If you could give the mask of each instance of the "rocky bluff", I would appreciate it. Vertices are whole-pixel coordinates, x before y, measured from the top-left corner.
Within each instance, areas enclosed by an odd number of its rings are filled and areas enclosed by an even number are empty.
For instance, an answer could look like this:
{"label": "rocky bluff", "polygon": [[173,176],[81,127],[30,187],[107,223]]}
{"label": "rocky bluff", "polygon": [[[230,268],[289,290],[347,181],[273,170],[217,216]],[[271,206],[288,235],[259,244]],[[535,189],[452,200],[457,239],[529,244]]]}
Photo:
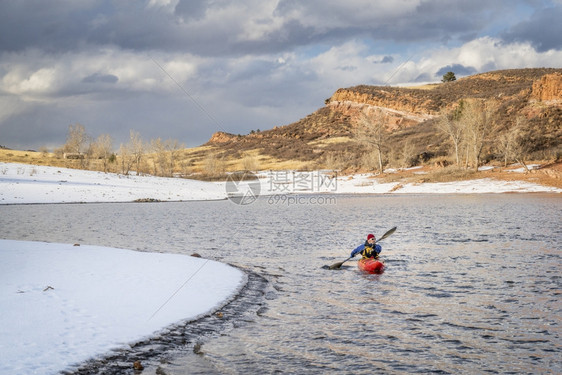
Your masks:
{"label": "rocky bluff", "polygon": [[[385,126],[389,134],[387,141],[391,148],[399,149],[406,143],[414,144],[417,153],[445,154],[444,148],[439,146],[443,144],[445,139],[435,127],[435,121],[443,111],[456,105],[462,100],[479,99],[495,101],[498,105],[495,121],[498,131],[505,131],[515,124],[517,116],[524,116],[541,136],[536,147],[551,150],[559,149],[562,138],[562,69],[543,68],[539,69],[515,69],[489,72],[466,77],[451,82],[408,88],[400,87],[363,85],[339,89],[325,101],[325,106],[294,123],[247,135],[236,135],[220,132],[214,134],[206,145],[219,147],[224,156],[240,156],[240,151],[259,150],[261,154],[272,156],[280,160],[294,159],[312,162],[311,167],[321,167],[330,153],[347,153],[350,161],[359,158],[364,149],[354,141],[354,131],[366,109],[384,112]],[[325,142],[328,146],[318,147],[319,142]],[[329,142],[335,138],[338,142]]]}

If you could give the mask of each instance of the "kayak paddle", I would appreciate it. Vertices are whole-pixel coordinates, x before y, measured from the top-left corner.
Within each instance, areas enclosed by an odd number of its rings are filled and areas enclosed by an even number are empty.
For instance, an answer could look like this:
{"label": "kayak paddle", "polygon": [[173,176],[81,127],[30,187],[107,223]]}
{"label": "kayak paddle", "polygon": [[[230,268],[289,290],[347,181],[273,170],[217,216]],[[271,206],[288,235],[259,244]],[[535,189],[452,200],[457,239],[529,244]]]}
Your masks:
{"label": "kayak paddle", "polygon": [[[383,236],[374,242],[376,243],[386,238],[392,234],[394,233],[397,228],[398,227],[393,227],[384,234],[382,235]],[[336,263],[328,267],[330,269],[339,269],[344,263],[353,258],[354,257],[350,257],[341,262]]]}

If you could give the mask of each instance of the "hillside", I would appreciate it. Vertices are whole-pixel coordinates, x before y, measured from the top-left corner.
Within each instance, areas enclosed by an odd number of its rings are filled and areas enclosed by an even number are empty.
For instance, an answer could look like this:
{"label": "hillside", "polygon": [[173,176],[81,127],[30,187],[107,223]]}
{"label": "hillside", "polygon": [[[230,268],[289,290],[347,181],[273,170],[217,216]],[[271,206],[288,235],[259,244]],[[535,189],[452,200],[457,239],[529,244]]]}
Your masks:
{"label": "hillside", "polygon": [[[559,158],[562,135],[562,69],[517,69],[490,72],[476,75],[422,89],[381,86],[359,86],[339,89],[326,101],[325,106],[295,123],[260,132],[242,136],[218,132],[207,142],[207,152],[214,151],[224,159],[240,158],[249,153],[260,154],[263,160],[274,159],[280,161],[292,160],[295,164],[312,168],[330,168],[335,159],[340,168],[360,170],[365,168],[360,160],[368,147],[357,141],[355,132],[363,112],[376,109],[384,113],[387,153],[385,164],[391,166],[408,166],[429,162],[434,159],[447,159],[450,155],[447,136],[437,129],[436,122],[442,112],[455,106],[462,100],[479,99],[496,102],[493,127],[489,133],[489,141],[485,146],[485,159],[489,161],[494,159],[497,152],[492,141],[515,124],[518,116],[528,120],[532,136],[529,140],[528,158],[550,160]],[[399,150],[403,150],[407,144],[410,149],[410,161],[400,160]]]}

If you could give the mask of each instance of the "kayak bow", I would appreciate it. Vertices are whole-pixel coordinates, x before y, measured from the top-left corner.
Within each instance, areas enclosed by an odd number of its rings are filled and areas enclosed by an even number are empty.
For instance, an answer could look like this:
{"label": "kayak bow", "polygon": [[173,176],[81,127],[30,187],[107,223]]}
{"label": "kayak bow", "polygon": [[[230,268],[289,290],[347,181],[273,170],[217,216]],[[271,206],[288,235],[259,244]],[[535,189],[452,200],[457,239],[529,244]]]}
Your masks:
{"label": "kayak bow", "polygon": [[383,263],[373,258],[368,258],[370,259],[362,259],[358,261],[358,267],[360,270],[368,273],[379,274],[383,273],[385,267]]}

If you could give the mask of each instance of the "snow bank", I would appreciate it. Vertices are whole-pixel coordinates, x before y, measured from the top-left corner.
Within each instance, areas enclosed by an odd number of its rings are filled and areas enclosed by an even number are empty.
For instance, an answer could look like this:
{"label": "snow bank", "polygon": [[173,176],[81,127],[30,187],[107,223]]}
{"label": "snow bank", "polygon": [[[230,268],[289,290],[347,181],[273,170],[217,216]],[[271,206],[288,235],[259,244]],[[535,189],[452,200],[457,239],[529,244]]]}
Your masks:
{"label": "snow bank", "polygon": [[355,194],[463,194],[486,193],[531,192],[561,193],[562,189],[530,183],[523,181],[506,181],[487,178],[472,180],[441,183],[407,183],[395,182],[381,183],[370,174],[359,174],[348,176],[331,177],[329,172],[324,174],[318,171],[308,172],[302,172],[280,171],[282,172],[261,173],[261,195],[292,193],[332,193]]}
{"label": "snow bank", "polygon": [[213,183],[179,178],[165,178],[150,176],[127,176],[111,173],[12,163],[0,163],[0,204],[33,203],[101,202],[128,202],[146,198],[164,201],[203,200],[226,199],[224,187]]}
{"label": "snow bank", "polygon": [[0,240],[0,374],[53,374],[75,364],[146,337],[174,323],[195,318],[212,310],[234,295],[245,283],[246,277],[241,271],[221,263],[182,255],[145,253],[103,247]]}
{"label": "snow bank", "polygon": [[503,181],[486,178],[484,179],[439,183],[407,184],[395,190],[394,193],[411,194],[433,193],[438,192],[444,194],[456,194],[493,193],[526,192],[544,192],[561,193],[562,189],[534,184],[522,181]]}

